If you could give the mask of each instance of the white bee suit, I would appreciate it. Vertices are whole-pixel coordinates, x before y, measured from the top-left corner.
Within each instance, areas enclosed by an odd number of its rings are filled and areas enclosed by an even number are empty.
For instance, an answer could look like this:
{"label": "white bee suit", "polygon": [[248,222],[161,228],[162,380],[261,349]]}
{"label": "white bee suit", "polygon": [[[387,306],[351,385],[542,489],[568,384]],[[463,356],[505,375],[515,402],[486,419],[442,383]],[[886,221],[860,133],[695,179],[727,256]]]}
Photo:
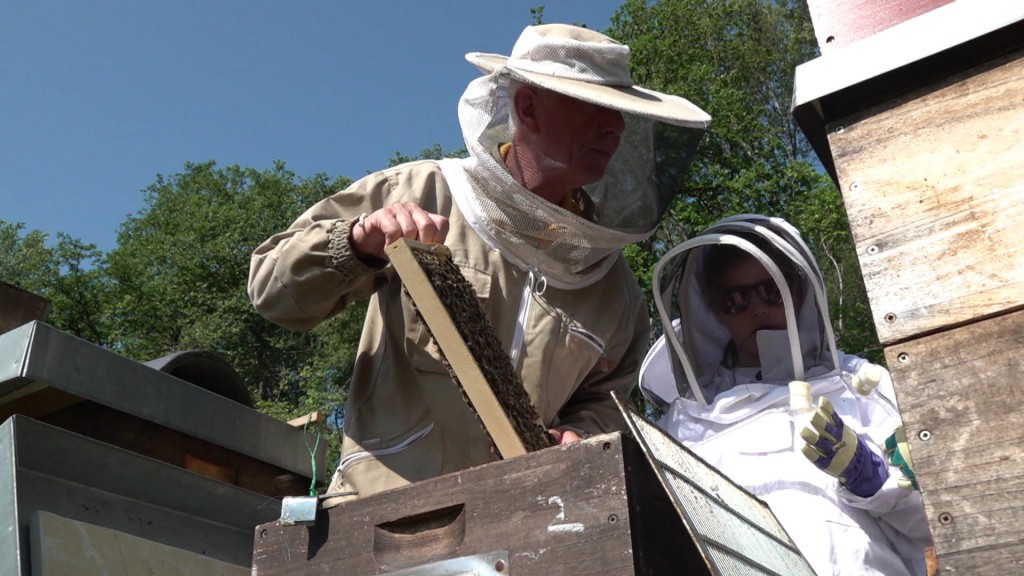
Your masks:
{"label": "white bee suit", "polygon": [[[887,371],[873,396],[860,396],[845,384],[867,361],[835,350],[834,337],[821,318],[827,318],[827,305],[818,301],[824,284],[798,233],[782,220],[745,215],[688,241],[692,247],[669,253],[673,262],[659,263],[656,288],[663,325],[672,327],[654,344],[641,369],[641,388],[649,398],[666,410],[658,425],[742,487],[767,503],[818,575],[925,575],[924,549],[932,544],[919,492],[899,489],[895,467],[883,487],[872,497],[858,497],[806,459],[797,447],[795,424],[789,410],[789,380],[800,379],[810,383],[812,397],[826,396],[849,427],[866,437],[871,448],[881,455],[883,442],[900,425],[898,415],[877,393],[893,400],[894,391]],[[732,369],[722,366],[722,351],[728,339],[727,331],[707,309],[706,299],[682,296],[700,276],[700,253],[713,243],[737,243],[727,238],[706,242],[709,236],[736,236],[750,238],[758,236],[775,244],[789,243],[778,252],[793,257],[797,268],[805,273],[803,298],[787,300],[787,307],[802,301],[801,311],[790,311],[788,325],[798,324],[799,331],[762,331],[758,337],[762,361],[761,370]]]}

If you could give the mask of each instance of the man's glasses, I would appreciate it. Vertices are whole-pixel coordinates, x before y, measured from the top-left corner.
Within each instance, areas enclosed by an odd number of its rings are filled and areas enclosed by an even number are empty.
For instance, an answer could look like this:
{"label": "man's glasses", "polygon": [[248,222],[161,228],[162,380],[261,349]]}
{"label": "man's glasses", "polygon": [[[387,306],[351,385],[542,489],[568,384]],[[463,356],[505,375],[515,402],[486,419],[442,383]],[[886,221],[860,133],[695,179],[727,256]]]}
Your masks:
{"label": "man's glasses", "polygon": [[740,314],[749,308],[752,294],[756,294],[760,301],[767,305],[775,306],[783,304],[783,296],[781,291],[774,281],[770,278],[759,283],[751,285],[739,285],[721,289],[718,296],[719,300],[718,305],[720,310],[723,314],[730,315]]}

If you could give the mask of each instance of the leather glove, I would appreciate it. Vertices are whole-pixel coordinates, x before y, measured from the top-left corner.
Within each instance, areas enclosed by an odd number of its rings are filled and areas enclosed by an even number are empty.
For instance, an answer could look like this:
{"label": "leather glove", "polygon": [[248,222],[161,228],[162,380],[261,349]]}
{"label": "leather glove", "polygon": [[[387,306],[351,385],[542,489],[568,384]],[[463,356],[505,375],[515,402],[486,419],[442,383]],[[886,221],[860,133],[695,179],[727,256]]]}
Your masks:
{"label": "leather glove", "polygon": [[903,427],[901,426],[896,429],[892,435],[885,440],[884,445],[884,453],[890,464],[898,468],[901,472],[902,476],[897,480],[897,484],[901,489],[908,490],[919,489],[910,454],[908,442]]}
{"label": "leather glove", "polygon": [[837,479],[853,493],[862,497],[872,497],[881,487],[889,476],[887,464],[882,457],[874,453],[852,428],[847,427],[826,397],[819,397],[818,405],[807,426],[800,431],[800,436],[806,444],[801,447],[801,452],[817,467]]}

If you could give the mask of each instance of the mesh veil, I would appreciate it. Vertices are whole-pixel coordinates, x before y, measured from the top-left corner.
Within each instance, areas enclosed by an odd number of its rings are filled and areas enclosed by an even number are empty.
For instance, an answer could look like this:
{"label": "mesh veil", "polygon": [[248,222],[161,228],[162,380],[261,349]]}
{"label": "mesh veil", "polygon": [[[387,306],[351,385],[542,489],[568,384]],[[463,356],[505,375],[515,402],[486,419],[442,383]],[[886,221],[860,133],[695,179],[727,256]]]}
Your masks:
{"label": "mesh veil", "polygon": [[[647,239],[652,233],[677,192],[705,128],[670,125],[624,110],[625,130],[602,179],[583,187],[595,204],[593,222],[547,201],[519,185],[507,171],[499,153],[499,146],[512,140],[511,110],[510,75],[498,71],[471,81],[459,103],[459,118],[470,159],[443,161],[442,167],[461,211],[483,239],[521,269],[541,271],[552,286],[569,289],[586,286],[601,278],[614,262],[623,246]],[[671,147],[658,154],[659,145]]]}
{"label": "mesh veil", "polygon": [[[709,297],[704,290],[705,267],[708,255],[714,247],[727,244],[755,256],[785,292],[795,291],[792,299],[784,304],[793,320],[787,319],[787,336],[791,338],[791,351],[795,355],[791,373],[783,375],[781,382],[823,374],[838,369],[838,359],[834,336],[831,328],[823,281],[812,254],[796,230],[783,220],[754,215],[740,215],[721,221],[670,251],[655,267],[655,296],[661,322],[665,328],[664,345],[670,362],[671,382],[685,384],[675,387],[679,392],[666,388],[666,383],[656,383],[657,389],[649,390],[663,402],[670,402],[676,394],[695,399],[707,406],[722,389],[715,378],[723,359],[723,351],[731,338],[728,330],[709,307]],[[794,285],[788,284],[779,265],[795,273],[799,281]],[[763,252],[752,242],[761,244],[768,253]]]}

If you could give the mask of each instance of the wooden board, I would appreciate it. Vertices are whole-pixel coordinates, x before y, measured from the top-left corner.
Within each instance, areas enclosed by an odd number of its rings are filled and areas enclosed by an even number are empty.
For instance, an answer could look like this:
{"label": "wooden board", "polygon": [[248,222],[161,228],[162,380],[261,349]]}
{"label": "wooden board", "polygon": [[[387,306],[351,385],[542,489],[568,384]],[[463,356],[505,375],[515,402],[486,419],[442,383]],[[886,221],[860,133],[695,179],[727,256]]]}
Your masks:
{"label": "wooden board", "polygon": [[[307,494],[311,482],[310,478],[209,442],[110,408],[91,401],[81,401],[39,417],[42,422],[142,455],[273,498]],[[0,405],[0,414],[7,407]],[[46,388],[38,394],[52,389]]]}
{"label": "wooden board", "polygon": [[1024,312],[1016,312],[885,349],[887,363],[898,386],[898,398],[922,492],[942,574],[1019,574],[1024,560],[1024,507],[1024,394],[1020,380],[1024,370]]}
{"label": "wooden board", "polygon": [[283,526],[275,522],[256,527],[252,573],[262,576],[299,576],[323,574],[370,576],[416,567],[454,557],[461,557],[507,550],[509,575],[565,575],[609,576],[681,574],[704,575],[711,574],[640,448],[630,437],[617,433],[597,436],[572,444],[533,452],[512,460],[503,460],[356,499],[319,512],[315,526]]}
{"label": "wooden board", "polygon": [[1024,107],[1024,51],[1018,51],[830,124],[829,139],[879,338],[886,345],[1015,309],[1024,304],[1024,252],[1020,248],[1024,219]]}
{"label": "wooden board", "polygon": [[11,330],[33,320],[45,320],[51,302],[47,299],[5,282],[0,282],[0,334]]}

